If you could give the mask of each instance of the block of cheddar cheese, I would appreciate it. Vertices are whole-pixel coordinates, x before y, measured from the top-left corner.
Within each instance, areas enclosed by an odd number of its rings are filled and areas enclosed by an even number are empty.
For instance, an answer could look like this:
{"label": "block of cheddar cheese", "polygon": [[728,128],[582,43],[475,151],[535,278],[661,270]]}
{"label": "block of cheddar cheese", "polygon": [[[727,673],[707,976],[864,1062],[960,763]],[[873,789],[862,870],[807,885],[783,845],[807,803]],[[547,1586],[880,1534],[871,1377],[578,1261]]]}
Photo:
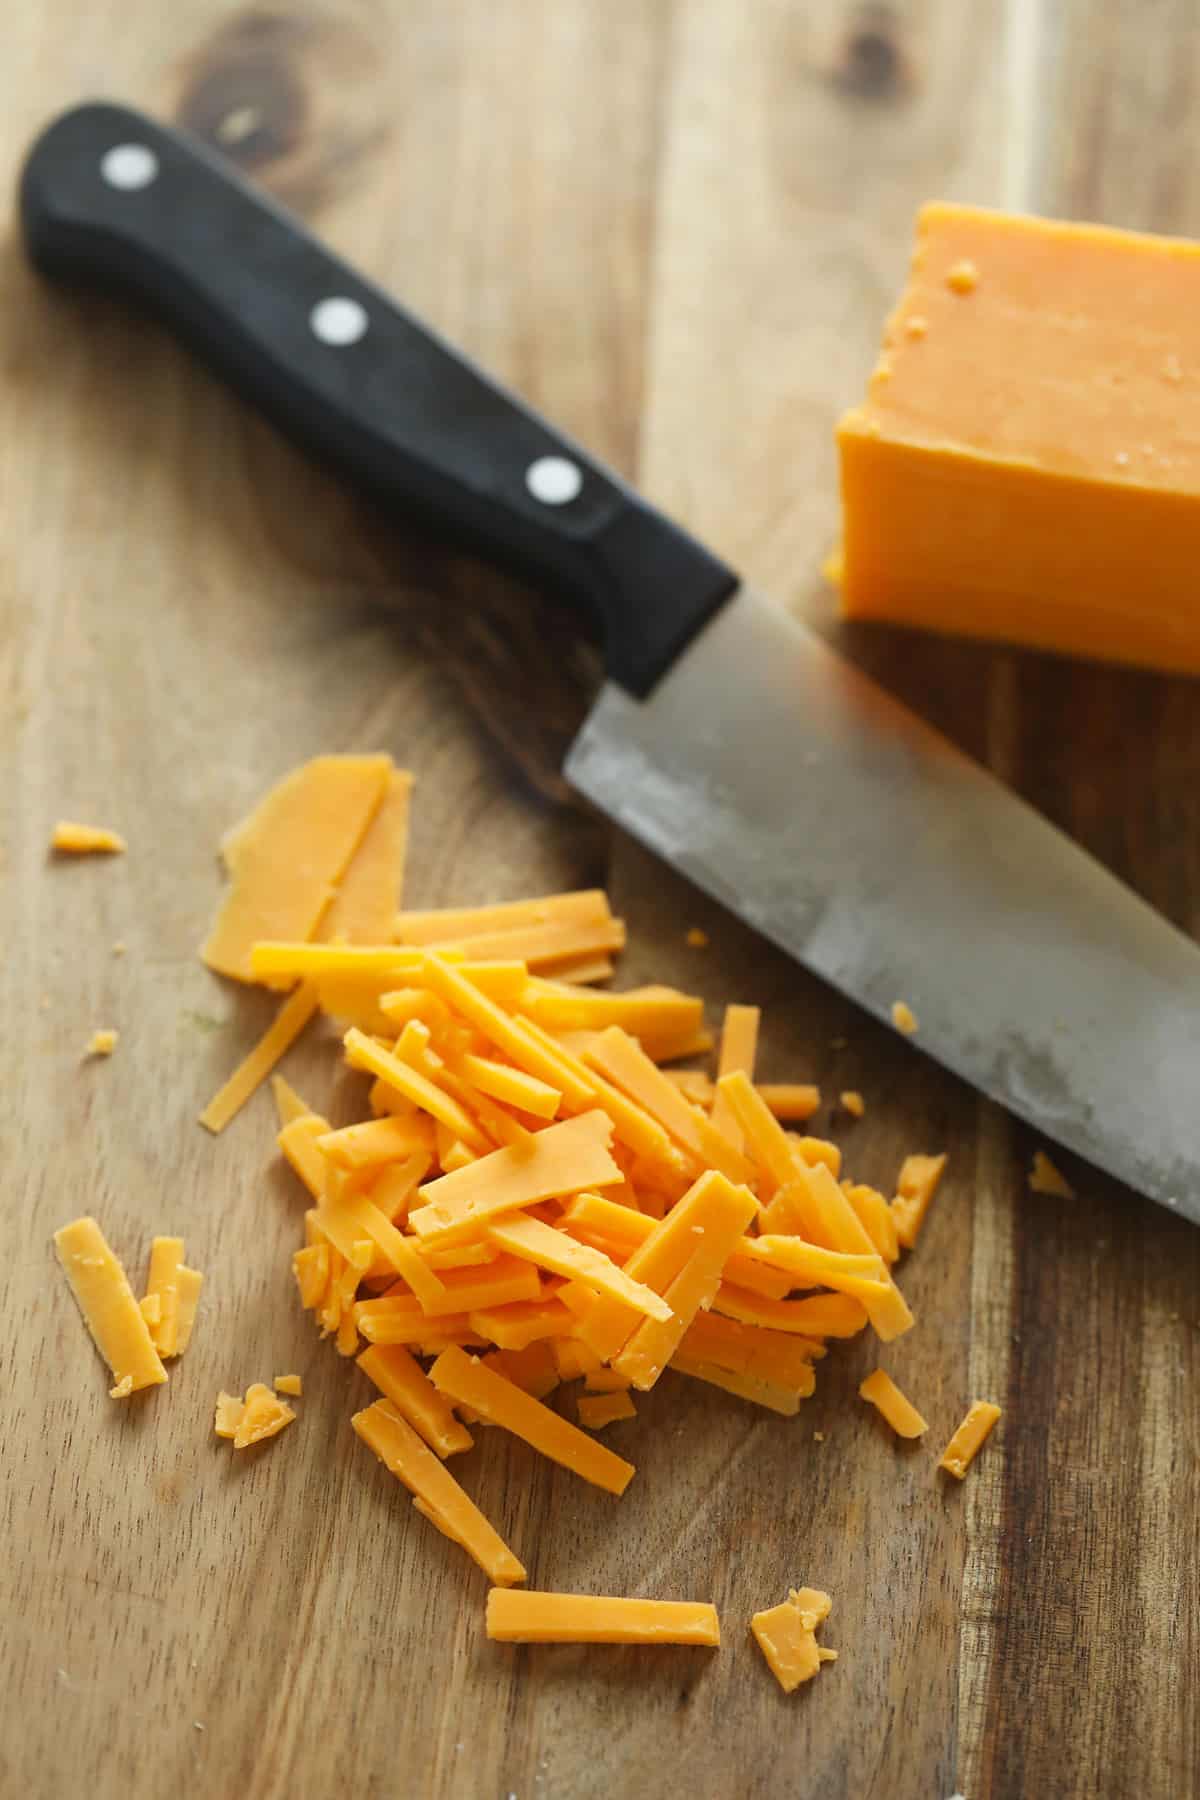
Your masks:
{"label": "block of cheddar cheese", "polygon": [[889,321],[865,402],[845,415],[838,428],[844,541],[835,569],[846,614],[1170,670],[1200,672],[1200,602],[1193,573],[1200,564],[1200,244],[1086,225],[1055,222],[934,203],[920,211],[909,283]]}

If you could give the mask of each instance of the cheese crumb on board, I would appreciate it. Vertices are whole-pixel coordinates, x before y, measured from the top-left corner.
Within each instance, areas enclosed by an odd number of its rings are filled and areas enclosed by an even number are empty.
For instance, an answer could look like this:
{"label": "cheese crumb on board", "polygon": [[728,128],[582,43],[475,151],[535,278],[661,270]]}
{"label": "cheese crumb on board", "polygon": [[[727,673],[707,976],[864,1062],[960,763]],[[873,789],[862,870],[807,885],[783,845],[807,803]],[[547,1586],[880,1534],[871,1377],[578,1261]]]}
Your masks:
{"label": "cheese crumb on board", "polygon": [[919,1030],[919,1022],[915,1013],[908,1003],[902,1000],[898,1000],[892,1004],[891,1013],[892,1022],[896,1028],[906,1035],[913,1035]]}
{"label": "cheese crumb on board", "polygon": [[88,1042],[85,1054],[86,1058],[107,1058],[113,1054],[119,1040],[119,1032],[111,1027],[94,1030]]}
{"label": "cheese crumb on board", "polygon": [[487,1597],[486,1634],[495,1641],[518,1643],[668,1644],[720,1647],[720,1629],[715,1607],[708,1603],[653,1600],[494,1588]]}
{"label": "cheese crumb on board", "polygon": [[114,1376],[113,1398],[123,1398],[144,1388],[166,1382],[168,1378],[144,1318],[123,1269],[94,1218],[85,1215],[53,1234],[57,1253],[92,1338]]}
{"label": "cheese crumb on board", "polygon": [[1075,1198],[1075,1190],[1044,1151],[1038,1150],[1034,1154],[1028,1181],[1030,1191],[1041,1194],[1068,1199]]}
{"label": "cheese crumb on board", "polygon": [[886,1373],[877,1368],[859,1385],[859,1395],[873,1404],[898,1436],[908,1439],[919,1438],[928,1428],[927,1422]]}
{"label": "cheese crumb on board", "polygon": [[54,828],[51,840],[51,847],[56,853],[76,855],[95,854],[118,854],[127,850],[126,840],[117,833],[107,828],[91,826],[73,821],[59,820]]}
{"label": "cheese crumb on board", "polygon": [[219,1437],[232,1439],[234,1450],[242,1450],[275,1436],[296,1419],[296,1413],[287,1403],[263,1383],[252,1383],[243,1398],[222,1391],[218,1396],[215,1409],[214,1430]]}
{"label": "cheese crumb on board", "polygon": [[774,1607],[754,1614],[751,1620],[751,1629],[770,1668],[784,1692],[788,1693],[817,1674],[822,1664],[836,1660],[837,1652],[816,1644],[815,1631],[828,1617],[832,1607],[830,1596],[819,1590],[803,1588],[789,1591],[788,1599]]}
{"label": "cheese crumb on board", "polygon": [[686,933],[685,941],[689,947],[696,949],[703,949],[708,947],[710,942],[708,934],[700,927],[690,927]]}
{"label": "cheese crumb on board", "polygon": [[846,1090],[840,1094],[840,1104],[844,1110],[856,1118],[861,1118],[865,1115],[866,1107],[863,1095],[855,1090]]}
{"label": "cheese crumb on board", "polygon": [[303,1388],[301,1375],[294,1373],[286,1373],[274,1377],[272,1385],[276,1392],[291,1397],[302,1397]]}
{"label": "cheese crumb on board", "polygon": [[957,1479],[961,1480],[1001,1415],[1001,1408],[993,1403],[978,1400],[973,1402],[966,1416],[955,1432],[942,1455],[939,1466]]}

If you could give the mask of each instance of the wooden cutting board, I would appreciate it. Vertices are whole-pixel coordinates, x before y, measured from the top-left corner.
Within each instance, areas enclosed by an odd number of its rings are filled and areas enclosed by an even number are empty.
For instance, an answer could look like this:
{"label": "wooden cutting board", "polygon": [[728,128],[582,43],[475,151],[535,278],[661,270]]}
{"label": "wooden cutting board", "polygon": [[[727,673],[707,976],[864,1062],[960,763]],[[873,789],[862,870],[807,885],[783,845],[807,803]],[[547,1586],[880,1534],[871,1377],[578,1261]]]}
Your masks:
{"label": "wooden cutting board", "polygon": [[[0,1790],[29,1796],[161,1794],[552,1799],[597,1796],[1177,1796],[1198,1791],[1197,1407],[1200,1234],[1078,1167],[1072,1202],[1027,1192],[1033,1137],[769,949],[570,801],[557,767],[597,675],[569,620],[454,555],[391,529],[298,458],[151,327],[112,304],[42,290],[8,232],[0,291],[0,874],[6,1003],[0,1110],[9,1217],[0,1326],[3,1564]],[[214,0],[42,0],[5,18],[0,178],[10,196],[23,147],[53,110],[96,92],[134,100],[200,132],[437,325],[589,443],[1062,824],[1186,930],[1200,915],[1200,686],[880,630],[839,631],[815,570],[836,529],[831,424],[860,389],[904,269],[913,208],[934,193],[1200,234],[1200,53],[1188,0],[1013,3],[1010,58],[999,0],[858,6],[828,0],[335,0],[236,7]],[[387,748],[419,775],[409,900],[424,907],[606,881],[633,928],[626,977],[658,976],[767,1007],[766,1073],[865,1092],[865,1120],[822,1116],[861,1178],[887,1187],[908,1148],[950,1150],[950,1176],[904,1278],[920,1327],[885,1357],[943,1439],[976,1394],[1003,1402],[1005,1421],[964,1486],[941,1484],[930,1448],[901,1449],[854,1396],[876,1352],[865,1342],[830,1356],[799,1419],[788,1423],[682,1381],[665,1382],[610,1439],[639,1466],[620,1504],[489,1432],[462,1474],[544,1587],[714,1598],[723,1616],[721,1652],[499,1648],[482,1636],[483,1580],[356,1443],[347,1423],[366,1386],[298,1312],[287,1267],[303,1203],[275,1159],[264,1098],[215,1143],[194,1116],[270,1011],[202,970],[194,953],[218,892],[217,837],[282,770],[318,750]],[[193,1347],[166,1389],[116,1407],[50,1255],[52,1228],[91,1209],[136,1269],[153,1231],[179,1231],[208,1282]],[[747,1636],[748,1615],[802,1581],[829,1588],[839,1660],[808,1692],[782,1697]],[[210,1434],[214,1393],[296,1367],[306,1380],[299,1425],[263,1452],[235,1460]],[[130,838],[127,858],[59,867],[45,851],[57,815],[110,822]],[[288,1071],[344,1120],[354,1104],[328,1041],[311,1040]],[[94,1026],[122,1032],[111,1063],[81,1061]]]}

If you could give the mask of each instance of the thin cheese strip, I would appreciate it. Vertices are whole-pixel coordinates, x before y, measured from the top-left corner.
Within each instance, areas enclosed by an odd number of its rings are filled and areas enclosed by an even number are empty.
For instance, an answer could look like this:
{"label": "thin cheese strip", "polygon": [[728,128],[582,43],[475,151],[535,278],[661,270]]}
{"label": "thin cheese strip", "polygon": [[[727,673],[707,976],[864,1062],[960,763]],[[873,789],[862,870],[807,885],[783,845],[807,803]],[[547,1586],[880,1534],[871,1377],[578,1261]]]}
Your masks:
{"label": "thin cheese strip", "polygon": [[[739,1071],[753,1082],[761,1016],[760,1009],[752,1006],[730,1005],[725,1010],[718,1061],[718,1079]],[[727,1096],[718,1089],[712,1103],[711,1115],[714,1126],[740,1150],[745,1147],[742,1129]]]}
{"label": "thin cheese strip", "polygon": [[621,1171],[607,1150],[612,1128],[606,1115],[596,1110],[545,1128],[527,1144],[494,1151],[472,1165],[425,1186],[420,1192],[425,1205],[410,1214],[410,1225],[421,1236],[446,1246],[480,1234],[497,1215],[544,1200],[621,1181]]}
{"label": "thin cheese strip", "polygon": [[612,1423],[636,1416],[636,1409],[627,1392],[615,1391],[607,1394],[586,1394],[579,1397],[577,1404],[578,1415],[581,1425],[590,1430],[599,1430]]}
{"label": "thin cheese strip", "polygon": [[717,1647],[721,1641],[716,1609],[711,1604],[527,1591],[513,1592],[495,1588],[488,1596],[486,1626],[488,1637],[496,1641],[522,1643],[676,1644]]}
{"label": "thin cheese strip", "polygon": [[179,1297],[178,1286],[178,1272],[183,1263],[184,1241],[181,1237],[156,1236],[152,1242],[146,1285],[146,1297],[156,1296],[159,1302],[158,1323],[150,1329],[152,1338],[161,1359],[177,1354]]}
{"label": "thin cheese strip", "polygon": [[484,1093],[536,1117],[550,1120],[555,1117],[562,1102],[562,1095],[560,1091],[526,1072],[488,1058],[469,1053],[461,1060],[461,1071],[465,1078]]}
{"label": "thin cheese strip", "polygon": [[524,961],[530,969],[548,969],[572,959],[608,954],[625,948],[626,928],[623,920],[611,917],[591,923],[573,923],[561,920],[469,935],[463,934],[431,943],[427,948],[438,953],[458,949],[468,961],[508,958]]}
{"label": "thin cheese strip", "polygon": [[592,1105],[593,1086],[566,1075],[561,1058],[551,1053],[525,1028],[519,1018],[514,1018],[445,958],[430,955],[423,965],[425,982],[463,1018],[518,1067],[560,1090],[566,1100],[576,1107]]}
{"label": "thin cheese strip", "polygon": [[404,1418],[385,1399],[352,1416],[352,1428],[394,1476],[433,1511],[440,1528],[457,1541],[493,1581],[501,1586],[525,1580],[525,1569],[435,1454],[425,1445]]}
{"label": "thin cheese strip", "polygon": [[329,1122],[316,1114],[305,1114],[290,1121],[277,1135],[276,1142],[282,1154],[313,1196],[320,1199],[324,1191],[327,1163],[318,1146],[320,1138],[329,1132]]}
{"label": "thin cheese strip", "polygon": [[680,1349],[675,1353],[670,1365],[673,1370],[690,1378],[700,1380],[784,1416],[791,1417],[798,1413],[802,1400],[813,1391],[814,1379],[811,1369],[807,1371],[801,1386],[791,1387],[779,1381],[724,1368],[717,1364],[694,1359]]}
{"label": "thin cheese strip", "polygon": [[742,1322],[813,1337],[852,1337],[868,1323],[866,1309],[858,1300],[843,1294],[818,1294],[799,1301],[773,1301],[723,1283],[714,1300],[715,1309],[726,1316]]}
{"label": "thin cheese strip", "polygon": [[736,1321],[709,1310],[695,1316],[672,1362],[676,1367],[681,1356],[765,1381],[777,1381],[787,1387],[812,1392],[811,1362],[826,1353],[818,1340]]}
{"label": "thin cheese strip", "polygon": [[354,1316],[357,1329],[370,1343],[419,1345],[434,1336],[443,1336],[449,1341],[470,1330],[467,1312],[443,1313],[434,1320],[429,1317],[415,1294],[390,1293],[382,1297],[354,1302]]}
{"label": "thin cheese strip", "polygon": [[306,939],[282,939],[263,936],[254,943],[249,956],[253,979],[273,986],[308,979],[321,982],[337,977],[381,990],[402,984],[410,977],[420,974],[425,953],[395,945],[356,945],[310,942]]}
{"label": "thin cheese strip", "polygon": [[908,1439],[918,1438],[929,1428],[926,1421],[886,1373],[877,1367],[859,1386],[859,1395],[874,1405],[898,1436]]}
{"label": "thin cheese strip", "polygon": [[562,1301],[555,1296],[532,1302],[516,1302],[472,1310],[469,1316],[470,1327],[483,1338],[506,1350],[520,1351],[535,1343],[570,1332],[574,1324],[574,1316]]}
{"label": "thin cheese strip", "polygon": [[489,1237],[504,1249],[554,1273],[565,1276],[621,1301],[654,1320],[671,1321],[672,1309],[660,1295],[628,1275],[606,1255],[533,1217],[500,1218],[489,1227]]}
{"label": "thin cheese strip", "polygon": [[415,1245],[398,1230],[369,1198],[363,1195],[342,1193],[326,1201],[318,1210],[318,1222],[323,1232],[344,1257],[350,1257],[354,1243],[365,1238],[377,1248],[391,1269],[403,1278],[425,1309],[462,1310],[446,1303],[447,1287],[443,1276],[431,1268],[427,1259],[420,1256]]}
{"label": "thin cheese strip", "polygon": [[844,1186],[847,1198],[878,1252],[890,1266],[898,1259],[900,1245],[894,1217],[888,1203],[882,1194],[869,1186],[851,1183]]}
{"label": "thin cheese strip", "polygon": [[601,1394],[627,1391],[631,1384],[626,1377],[620,1375],[613,1370],[603,1367],[585,1373],[584,1381],[585,1391]]}
{"label": "thin cheese strip", "polygon": [[710,1171],[707,1202],[693,1232],[694,1246],[686,1263],[665,1292],[670,1315],[665,1323],[656,1318],[648,1318],[635,1330],[619,1355],[613,1359],[613,1367],[642,1392],[652,1387],[678,1349],[685,1332],[701,1309],[707,1309],[712,1303],[731,1252],[755,1214],[758,1205],[747,1189],[736,1187],[715,1171]]}
{"label": "thin cheese strip", "polygon": [[898,1194],[891,1207],[899,1242],[907,1249],[913,1248],[927,1212],[939,1184],[948,1159],[944,1153],[937,1156],[914,1154],[906,1158],[898,1178]]}
{"label": "thin cheese strip", "polygon": [[321,934],[327,941],[369,945],[385,943],[390,936],[403,885],[408,841],[410,796],[414,778],[407,771],[391,770],[380,802],[343,876],[322,924]]}
{"label": "thin cheese strip", "polygon": [[584,1479],[616,1495],[622,1494],[635,1473],[634,1467],[588,1437],[577,1428],[499,1375],[496,1371],[467,1356],[459,1347],[450,1347],[438,1358],[430,1372],[430,1380],[452,1401],[466,1405],[493,1424],[504,1427],[542,1453]]}
{"label": "thin cheese strip", "polygon": [[972,1404],[966,1416],[955,1432],[942,1455],[939,1466],[960,1481],[964,1478],[968,1468],[1001,1415],[1001,1409],[993,1403],[976,1400]]}
{"label": "thin cheese strip", "polygon": [[733,1145],[691,1106],[632,1038],[620,1027],[612,1027],[602,1033],[583,1059],[647,1112],[699,1166],[713,1166],[734,1182],[753,1177],[753,1168]]}
{"label": "thin cheese strip", "polygon": [[432,1166],[432,1155],[418,1151],[401,1163],[386,1166],[371,1188],[371,1200],[392,1224],[398,1224],[407,1218],[409,1207]]}
{"label": "thin cheese strip", "polygon": [[330,1247],[325,1243],[315,1243],[294,1252],[292,1260],[293,1271],[298,1285],[302,1308],[313,1311],[323,1303],[328,1289],[330,1273]]}
{"label": "thin cheese strip", "polygon": [[243,981],[262,979],[252,968],[253,945],[261,939],[307,940],[315,933],[356,850],[382,801],[391,768],[390,757],[328,756],[317,758],[291,772],[272,788],[249,817],[227,834],[220,849],[232,884],[200,955],[210,968]]}
{"label": "thin cheese strip", "polygon": [[806,1166],[813,1167],[823,1164],[835,1179],[841,1175],[841,1150],[830,1141],[810,1136],[788,1133],[797,1155]]}
{"label": "thin cheese strip", "polygon": [[619,994],[599,993],[536,977],[531,979],[522,1002],[522,1010],[544,1028],[557,1031],[604,1030],[612,1026],[620,1027],[639,1040],[649,1052],[659,1045],[681,1043],[703,1031],[703,1000],[668,987],[652,986],[629,990]]}
{"label": "thin cheese strip", "polygon": [[281,1129],[297,1118],[310,1114],[313,1110],[280,1074],[276,1074],[271,1077],[272,1092],[276,1107],[278,1124]]}
{"label": "thin cheese strip", "polygon": [[111,1250],[94,1218],[85,1215],[54,1233],[56,1251],[93,1341],[109,1366],[120,1396],[166,1382],[168,1378],[123,1268]]}
{"label": "thin cheese strip", "polygon": [[718,1080],[718,1100],[723,1096],[743,1134],[745,1148],[757,1165],[768,1195],[793,1179],[797,1159],[787,1135],[744,1072],[736,1071]]}
{"label": "thin cheese strip", "polygon": [[595,889],[562,893],[471,908],[454,908],[401,912],[395,920],[392,934],[400,942],[413,945],[428,945],[451,939],[491,932],[557,923],[588,924],[605,921],[612,916],[607,894],[603,890]]}
{"label": "thin cheese strip", "polygon": [[56,853],[67,854],[124,853],[127,848],[126,840],[112,829],[91,826],[73,821],[61,820],[55,824],[50,845]]}
{"label": "thin cheese strip", "polygon": [[[874,1254],[874,1244],[842,1190],[824,1163],[813,1165],[798,1164],[796,1180],[799,1187],[807,1190],[811,1204],[820,1217],[824,1240],[837,1250],[852,1253]],[[873,1295],[859,1290],[873,1328],[882,1341],[889,1342],[910,1329],[914,1322],[912,1313],[888,1271],[883,1293]]]}
{"label": "thin cheese strip", "polygon": [[302,983],[284,1002],[272,1024],[210,1101],[199,1117],[199,1122],[214,1135],[221,1133],[266,1079],[318,1010],[318,997],[314,987]]}
{"label": "thin cheese strip", "polygon": [[344,1041],[347,1061],[350,1067],[369,1072],[383,1079],[387,1084],[440,1122],[472,1149],[487,1150],[489,1141],[469,1113],[440,1086],[398,1056],[384,1049],[353,1026],[346,1034]]}
{"label": "thin cheese strip", "polygon": [[552,1351],[544,1341],[538,1341],[521,1350],[503,1349],[492,1351],[480,1359],[483,1363],[535,1398],[543,1399],[561,1383]]}
{"label": "thin cheese strip", "polygon": [[609,956],[590,956],[567,959],[554,965],[553,972],[556,978],[575,984],[590,984],[608,980],[615,973],[614,964]]}
{"label": "thin cheese strip", "polygon": [[342,1169],[358,1171],[405,1159],[417,1152],[430,1152],[434,1145],[434,1131],[432,1121],[421,1113],[415,1113],[406,1118],[389,1115],[325,1133],[317,1141],[317,1147],[329,1162]]}
{"label": "thin cheese strip", "polygon": [[245,1412],[245,1403],[241,1396],[219,1391],[215,1405],[214,1430],[216,1435],[224,1439],[232,1440],[236,1435]]}
{"label": "thin cheese strip", "polygon": [[273,1378],[272,1385],[276,1392],[289,1397],[300,1397],[303,1392],[302,1377],[297,1373],[284,1373]]}
{"label": "thin cheese strip", "polygon": [[559,1059],[565,1075],[580,1085],[586,1084],[590,1103],[606,1112],[613,1124],[614,1136],[632,1151],[656,1164],[668,1162],[677,1155],[663,1126],[624,1093],[587,1065],[572,1051],[557,1043],[535,1021],[523,1020],[526,1029],[548,1053]]}
{"label": "thin cheese strip", "polygon": [[[562,1215],[561,1226],[564,1231],[602,1250],[614,1260],[624,1264],[632,1253],[653,1231],[655,1221],[647,1215],[616,1204],[608,1197],[583,1194],[572,1200]],[[795,1284],[787,1273],[771,1267],[758,1249],[756,1239],[743,1237],[732,1252],[725,1271],[727,1279],[776,1299],[783,1299]]]}
{"label": "thin cheese strip", "polygon": [[[698,1070],[664,1070],[665,1076],[692,1105],[710,1107],[716,1096],[715,1084],[706,1072]],[[727,1128],[724,1135],[731,1136]]]}
{"label": "thin cheese strip", "polygon": [[442,1459],[473,1447],[472,1437],[407,1349],[399,1345],[384,1346],[373,1345],[357,1357],[358,1365],[385,1397]]}
{"label": "thin cheese strip", "polygon": [[755,1243],[755,1253],[778,1268],[786,1270],[793,1276],[795,1288],[824,1287],[855,1296],[867,1305],[887,1299],[889,1280],[886,1264],[876,1253],[851,1253],[828,1250],[791,1236],[759,1235]]}
{"label": "thin cheese strip", "polygon": [[805,1122],[821,1107],[821,1096],[819,1088],[813,1085],[790,1083],[786,1084],[756,1084],[756,1090],[763,1102],[777,1119],[784,1122]]}

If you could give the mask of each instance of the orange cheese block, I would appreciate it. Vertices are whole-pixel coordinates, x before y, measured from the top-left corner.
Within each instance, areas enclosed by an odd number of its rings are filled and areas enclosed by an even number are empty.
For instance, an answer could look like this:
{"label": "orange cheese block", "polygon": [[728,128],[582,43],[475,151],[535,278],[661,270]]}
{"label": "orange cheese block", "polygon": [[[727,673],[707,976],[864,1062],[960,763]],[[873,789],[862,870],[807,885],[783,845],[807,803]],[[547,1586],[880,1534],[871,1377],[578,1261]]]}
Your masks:
{"label": "orange cheese block", "polygon": [[493,1589],[488,1598],[486,1625],[488,1638],[504,1642],[652,1644],[683,1644],[718,1647],[720,1642],[719,1623],[715,1607],[708,1603],[664,1601],[614,1597]]}
{"label": "orange cheese block", "polygon": [[1200,374],[1195,298],[1200,275],[1200,244],[1097,227],[1010,216],[962,206],[934,204],[920,212],[910,280],[885,330],[884,348],[863,405],[845,415],[838,428],[843,509],[840,585],[845,613],[1148,666],[1200,673],[1200,610],[1191,598],[1191,573],[1200,558],[1200,432],[1194,398]]}

